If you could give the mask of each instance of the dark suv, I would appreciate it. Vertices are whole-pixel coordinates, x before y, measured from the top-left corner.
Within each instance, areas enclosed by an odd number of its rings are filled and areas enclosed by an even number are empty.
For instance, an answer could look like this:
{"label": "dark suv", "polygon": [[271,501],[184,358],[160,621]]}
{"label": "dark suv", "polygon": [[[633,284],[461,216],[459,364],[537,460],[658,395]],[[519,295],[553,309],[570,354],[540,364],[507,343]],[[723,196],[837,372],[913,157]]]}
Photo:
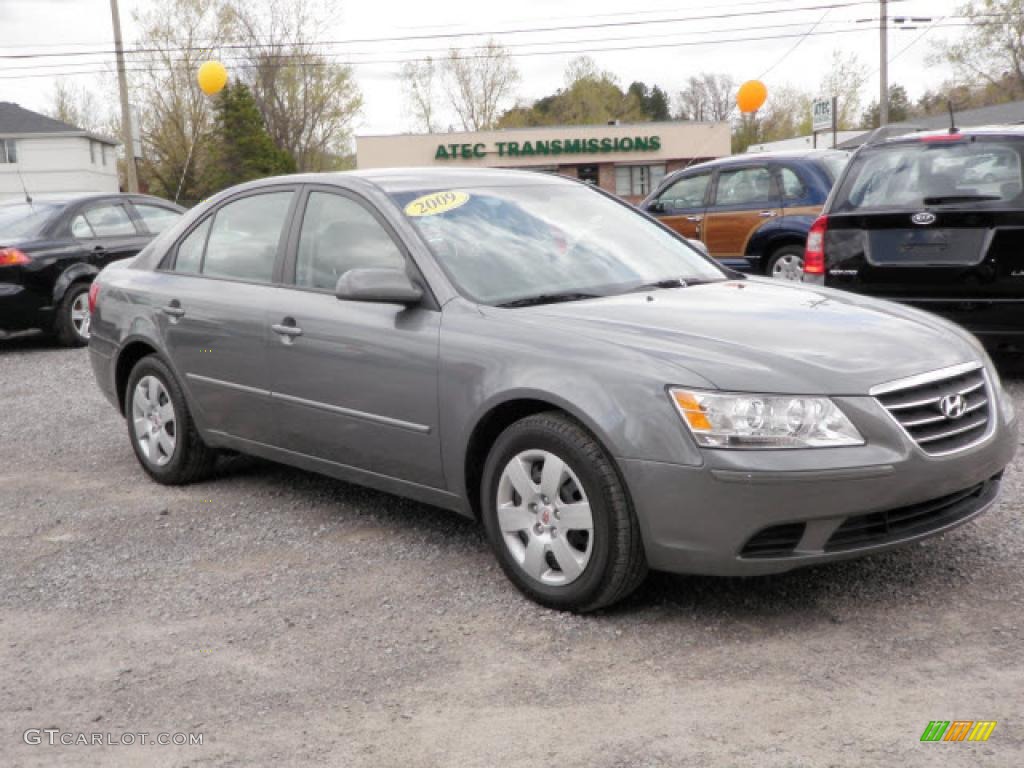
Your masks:
{"label": "dark suv", "polygon": [[1024,328],[1024,128],[1017,126],[913,134],[867,144],[854,155],[808,237],[804,280],[916,305],[951,318],[991,343],[1020,341]]}
{"label": "dark suv", "polygon": [[0,332],[38,328],[53,334],[66,346],[82,346],[88,342],[90,318],[87,295],[92,278],[109,263],[135,255],[157,234],[180,218],[185,209],[162,199],[141,195],[110,194],[79,197],[72,199],[9,203],[0,205]]}
{"label": "dark suv", "polygon": [[808,150],[799,152],[741,155],[692,166],[667,176],[655,191],[639,205],[642,209],[689,239],[703,242],[711,256],[728,266],[744,271],[756,271],[781,278],[799,280],[802,276],[804,244],[810,227],[819,214],[833,184],[847,161],[848,153],[834,150]]}

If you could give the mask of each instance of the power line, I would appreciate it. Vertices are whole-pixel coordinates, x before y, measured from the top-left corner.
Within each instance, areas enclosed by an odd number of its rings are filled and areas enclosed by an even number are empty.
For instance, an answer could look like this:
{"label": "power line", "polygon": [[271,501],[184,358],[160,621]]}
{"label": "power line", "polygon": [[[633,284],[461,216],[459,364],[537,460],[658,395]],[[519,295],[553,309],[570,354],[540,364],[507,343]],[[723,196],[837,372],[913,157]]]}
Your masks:
{"label": "power line", "polygon": [[[496,31],[453,32],[449,33],[368,38],[353,38],[345,40],[324,41],[315,43],[321,45],[341,45],[359,43],[375,43],[438,39],[453,39],[471,37],[493,37],[499,35],[533,34],[549,32],[666,24],[700,21],[717,21],[733,18],[785,14],[808,11],[819,11],[873,4],[875,0],[847,0],[849,1],[787,8],[775,8],[698,16],[668,18],[647,20],[637,20],[543,27],[524,28]],[[99,55],[113,55],[114,51],[108,49],[85,52],[69,52],[0,54],[0,59],[18,59],[59,58],[92,54]],[[205,51],[221,49],[251,48],[251,43],[231,43],[222,45],[198,46],[184,46],[179,50],[192,50]],[[293,42],[266,43],[264,47],[289,47]],[[159,52],[159,49],[136,48],[138,53]],[[897,3],[907,0],[892,0]]]}

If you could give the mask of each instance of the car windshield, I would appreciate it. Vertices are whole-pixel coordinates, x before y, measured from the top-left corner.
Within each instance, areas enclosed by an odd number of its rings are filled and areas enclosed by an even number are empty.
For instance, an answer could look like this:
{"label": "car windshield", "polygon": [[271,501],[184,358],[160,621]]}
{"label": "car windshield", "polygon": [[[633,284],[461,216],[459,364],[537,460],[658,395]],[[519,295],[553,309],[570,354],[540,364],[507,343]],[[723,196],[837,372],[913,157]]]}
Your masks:
{"label": "car windshield", "polygon": [[838,212],[878,208],[919,208],[930,205],[950,204],[987,207],[998,206],[1020,197],[1022,192],[1021,143],[1012,140],[957,138],[936,140],[925,140],[887,145],[867,149],[857,155],[837,197],[834,210]]}
{"label": "car windshield", "polygon": [[28,238],[39,235],[45,225],[62,206],[57,204],[33,203],[18,203],[0,206],[0,239],[7,240]]}
{"label": "car windshield", "polygon": [[547,183],[506,186],[419,190],[392,194],[392,198],[416,227],[458,289],[470,299],[484,304],[497,305],[544,297],[560,300],[621,293],[660,282],[703,282],[726,279],[726,273],[679,238],[631,208],[583,186]]}

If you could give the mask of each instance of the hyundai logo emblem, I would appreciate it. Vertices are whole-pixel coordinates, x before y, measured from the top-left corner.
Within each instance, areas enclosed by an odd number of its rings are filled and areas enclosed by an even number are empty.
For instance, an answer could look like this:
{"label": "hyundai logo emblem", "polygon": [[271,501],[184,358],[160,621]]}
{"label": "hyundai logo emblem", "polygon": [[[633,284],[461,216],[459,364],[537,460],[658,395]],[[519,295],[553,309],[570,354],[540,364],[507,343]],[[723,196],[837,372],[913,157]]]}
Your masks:
{"label": "hyundai logo emblem", "polygon": [[932,224],[935,222],[937,217],[931,212],[923,211],[925,212],[919,212],[912,215],[911,219],[914,224],[924,226]]}
{"label": "hyundai logo emblem", "polygon": [[963,416],[967,408],[966,400],[962,394],[958,394],[947,395],[940,399],[939,404],[939,409],[946,418],[950,420],[956,420]]}

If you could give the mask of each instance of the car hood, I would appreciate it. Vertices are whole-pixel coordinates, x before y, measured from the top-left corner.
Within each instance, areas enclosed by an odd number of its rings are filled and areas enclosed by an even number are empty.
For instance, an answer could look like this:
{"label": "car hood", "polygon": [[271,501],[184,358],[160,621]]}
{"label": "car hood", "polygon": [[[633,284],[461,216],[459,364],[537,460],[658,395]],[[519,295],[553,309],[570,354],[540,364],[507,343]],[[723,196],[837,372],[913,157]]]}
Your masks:
{"label": "car hood", "polygon": [[671,367],[685,368],[721,390],[864,396],[873,385],[982,358],[980,352],[964,333],[932,315],[903,306],[828,289],[754,278],[519,309],[497,310],[526,323],[604,343],[622,346],[660,358]]}

